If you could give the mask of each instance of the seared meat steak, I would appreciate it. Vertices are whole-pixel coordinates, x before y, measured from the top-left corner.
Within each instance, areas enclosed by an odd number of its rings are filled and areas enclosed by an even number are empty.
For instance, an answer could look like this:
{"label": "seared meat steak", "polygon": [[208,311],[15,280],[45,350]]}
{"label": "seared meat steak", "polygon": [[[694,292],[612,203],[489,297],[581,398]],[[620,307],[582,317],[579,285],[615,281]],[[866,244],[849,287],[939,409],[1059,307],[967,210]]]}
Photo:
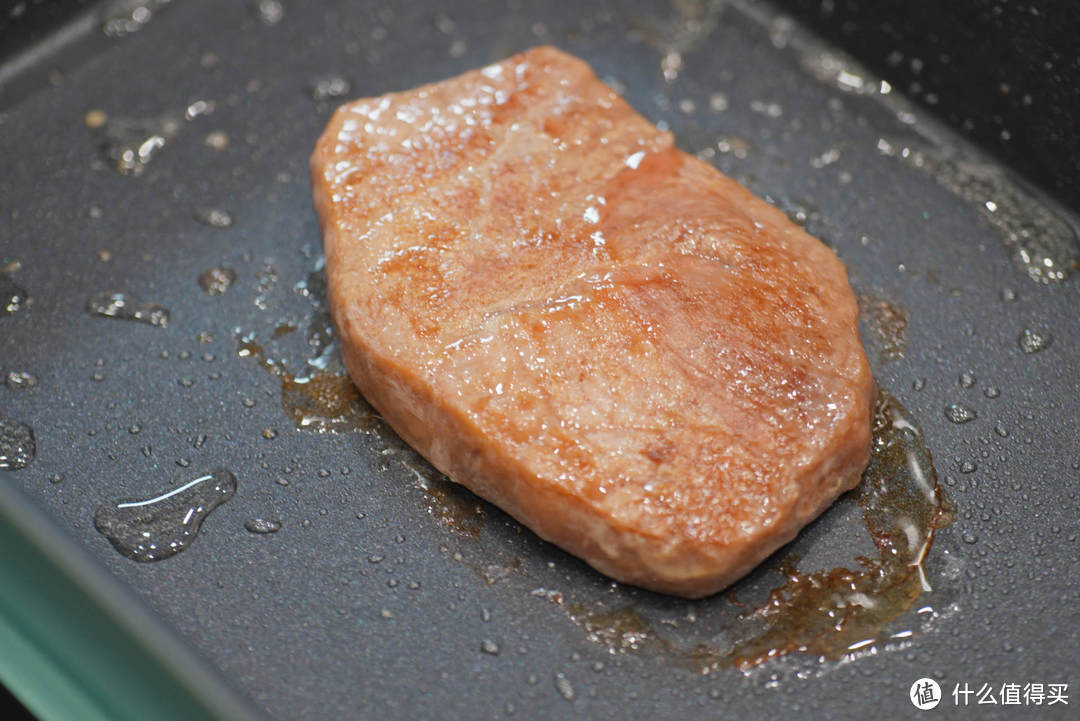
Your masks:
{"label": "seared meat steak", "polygon": [[314,197],[324,236],[331,308],[351,376],[360,390],[398,433],[443,472],[614,579],[692,598],[721,590],[773,552],[859,479],[868,459],[873,385],[857,326],[857,306],[842,264],[832,252],[739,184],[673,146],[672,136],[652,126],[596,78],[585,62],[545,46],[444,82],[349,103],[335,112],[312,157]]}

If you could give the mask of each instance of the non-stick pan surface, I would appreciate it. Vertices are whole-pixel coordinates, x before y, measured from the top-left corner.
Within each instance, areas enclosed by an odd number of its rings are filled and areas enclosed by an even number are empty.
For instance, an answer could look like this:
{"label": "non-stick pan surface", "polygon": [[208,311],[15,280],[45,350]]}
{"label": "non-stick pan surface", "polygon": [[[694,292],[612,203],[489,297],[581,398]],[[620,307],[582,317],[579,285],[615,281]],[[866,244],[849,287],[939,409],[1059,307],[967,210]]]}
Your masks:
{"label": "non-stick pan surface", "polygon": [[[278,5],[187,1],[164,8],[140,28],[5,112],[0,123],[0,258],[32,302],[0,320],[0,370],[33,373],[37,388],[0,387],[0,415],[34,427],[37,456],[24,470],[0,472],[0,481],[29,495],[123,586],[137,594],[222,675],[275,718],[733,718],[900,718],[918,715],[907,696],[914,680],[930,676],[944,689],[938,717],[1069,718],[1075,705],[957,707],[950,691],[958,685],[1077,684],[1080,659],[1077,607],[1080,380],[1077,279],[1036,283],[1007,235],[1020,226],[1069,238],[1077,220],[980,157],[764,5],[679,3],[517,4],[339,3]],[[307,157],[335,104],[438,80],[539,43],[553,43],[586,59],[648,117],[671,127],[678,141],[781,205],[836,248],[860,294],[890,307],[884,327],[863,327],[876,376],[919,420],[957,520],[939,533],[926,561],[928,590],[873,643],[836,662],[794,653],[747,670],[721,668],[707,675],[671,646],[722,645],[740,610],[728,595],[691,603],[613,584],[462,490],[444,487],[434,470],[379,428],[325,434],[298,428],[282,404],[282,382],[254,357],[238,357],[239,337],[251,336],[295,371],[313,354],[308,332],[320,325],[317,273],[320,241],[307,176]],[[188,550],[161,562],[140,564],[121,556],[93,526],[95,509],[119,498],[148,498],[200,473],[223,466],[239,479],[235,497],[213,512]],[[846,497],[777,556],[797,554],[803,570],[848,565],[872,548],[857,505]],[[99,122],[172,118],[166,142],[138,174],[118,174]],[[167,328],[87,313],[92,295],[125,292],[170,310]],[[624,613],[649,642],[614,644],[580,625],[589,608]],[[734,588],[737,597],[753,604],[782,581],[774,558]],[[237,281],[221,296],[203,292],[199,274],[218,265],[235,269]],[[244,522],[257,518],[282,522],[276,534],[251,533]],[[949,404],[962,404],[977,417],[959,425],[946,417]],[[207,225],[206,207],[230,213],[230,227]],[[1020,342],[1026,329],[1051,342],[1035,352]]]}

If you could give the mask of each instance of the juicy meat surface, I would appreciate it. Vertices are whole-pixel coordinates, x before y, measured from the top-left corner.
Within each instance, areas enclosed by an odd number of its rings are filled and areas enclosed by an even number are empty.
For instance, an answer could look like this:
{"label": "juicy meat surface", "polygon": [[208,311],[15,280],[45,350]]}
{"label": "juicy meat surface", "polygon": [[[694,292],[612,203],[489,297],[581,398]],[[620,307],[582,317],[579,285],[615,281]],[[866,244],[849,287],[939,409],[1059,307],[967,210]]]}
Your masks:
{"label": "juicy meat surface", "polygon": [[709,595],[730,584],[791,538],[861,476],[869,455],[872,379],[857,328],[857,305],[842,264],[831,251],[733,180],[675,148],[671,135],[654,127],[596,78],[584,61],[542,46],[448,81],[348,103],[335,113],[312,156],[314,197],[324,236],[330,303],[350,375],[363,394],[401,436],[448,476],[504,509],[531,529],[619,581],[690,597]]}

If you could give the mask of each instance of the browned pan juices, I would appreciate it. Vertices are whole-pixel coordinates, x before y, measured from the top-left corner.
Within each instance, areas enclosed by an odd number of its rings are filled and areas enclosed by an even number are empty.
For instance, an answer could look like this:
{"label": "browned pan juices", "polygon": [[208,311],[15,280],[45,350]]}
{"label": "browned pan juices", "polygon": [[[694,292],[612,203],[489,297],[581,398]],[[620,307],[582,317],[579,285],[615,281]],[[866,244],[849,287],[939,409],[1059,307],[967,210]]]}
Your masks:
{"label": "browned pan juices", "polygon": [[282,405],[297,427],[318,432],[346,432],[368,428],[375,423],[375,414],[363,400],[347,376],[325,371],[319,371],[307,377],[296,377],[289,374],[282,375]]}
{"label": "browned pan juices", "polygon": [[653,624],[643,615],[631,607],[610,611],[590,611],[585,604],[575,603],[567,606],[566,611],[571,620],[585,632],[589,641],[605,646],[613,652],[637,651],[647,646],[655,646],[667,652],[674,651],[675,647],[660,636]]}
{"label": "browned pan juices", "polygon": [[298,376],[288,371],[283,363],[268,357],[262,345],[249,335],[238,335],[238,357],[255,359],[262,368],[281,380],[281,405],[297,428],[323,433],[353,432],[371,429],[377,421],[375,413],[363,400],[347,376],[324,370],[315,370],[307,376]]}
{"label": "browned pan juices", "polygon": [[779,569],[787,581],[772,591],[767,602],[746,617],[766,622],[763,630],[736,643],[726,660],[740,667],[752,666],[773,657],[797,650],[835,660],[868,642],[878,641],[889,623],[908,610],[928,586],[923,565],[937,530],[954,521],[954,509],[937,480],[930,453],[911,414],[891,395],[880,389],[873,416],[873,440],[871,460],[860,485],[852,493],[863,510],[863,521],[879,553],[878,558],[856,557],[857,569],[842,567],[809,573],[797,570],[795,556],[782,559]]}
{"label": "browned pan juices", "polygon": [[873,335],[872,339],[878,347],[878,359],[883,363],[895,360],[903,356],[907,346],[907,333],[908,319],[906,309],[898,303],[873,293],[864,291],[857,293],[860,315]]}
{"label": "browned pan juices", "polygon": [[728,648],[705,645],[682,646],[665,638],[650,620],[636,608],[589,610],[585,604],[566,603],[566,613],[590,641],[607,647],[612,653],[650,649],[687,660],[696,671],[706,673],[734,666],[744,670],[795,651],[832,660],[884,640],[888,625],[908,610],[929,586],[923,566],[937,531],[953,522],[955,510],[937,480],[930,453],[911,414],[889,392],[879,389],[873,416],[872,458],[859,486],[850,493],[862,509],[863,521],[879,556],[855,558],[855,568],[845,566],[811,572],[799,571],[797,557],[789,555],[779,559],[778,570],[786,581],[772,590],[764,603],[740,615],[732,630],[736,640]]}
{"label": "browned pan juices", "polygon": [[[442,526],[458,534],[474,538],[480,535],[484,513],[483,502],[473,494],[436,471],[427,470],[427,464],[418,458],[417,462],[421,467],[403,461],[404,465],[415,475],[417,486],[425,493],[428,514]],[[401,443],[392,430],[381,424],[378,429],[382,437],[393,437],[395,442]]]}

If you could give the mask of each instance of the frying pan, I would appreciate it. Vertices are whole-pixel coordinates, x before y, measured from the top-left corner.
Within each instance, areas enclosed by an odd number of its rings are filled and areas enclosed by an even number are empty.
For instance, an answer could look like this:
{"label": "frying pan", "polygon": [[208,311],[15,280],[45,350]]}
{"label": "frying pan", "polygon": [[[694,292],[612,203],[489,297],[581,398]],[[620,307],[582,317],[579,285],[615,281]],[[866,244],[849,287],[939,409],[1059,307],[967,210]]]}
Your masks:
{"label": "frying pan", "polygon": [[[5,632],[24,649],[4,648],[4,681],[44,718],[62,718],[64,701],[91,703],[112,718],[663,718],[902,718],[920,715],[907,697],[916,679],[935,679],[943,691],[938,716],[1070,718],[1073,705],[957,707],[950,693],[957,685],[1076,684],[1080,659],[1077,609],[1078,349],[1076,277],[1047,278],[1072,262],[1077,218],[971,146],[769,5],[753,3],[458,4],[440,11],[425,4],[262,4],[190,2],[153,6],[153,17],[123,38],[94,41],[47,86],[9,101],[0,120],[0,255],[8,276],[31,300],[0,320],[0,370],[33,373],[36,388],[0,387],[0,415],[34,428],[37,456],[26,468],[0,473]],[[794,652],[745,669],[695,664],[685,648],[722,648],[782,578],[785,558],[804,572],[847,566],[874,550],[857,503],[847,496],[729,593],[693,603],[614,584],[438,475],[359,408],[346,426],[297,428],[270,359],[296,374],[325,349],[325,315],[319,300],[319,239],[307,176],[307,156],[336,102],[440,79],[546,41],[584,58],[646,116],[672,129],[678,141],[779,205],[837,250],[858,293],[890,311],[862,328],[877,380],[917,419],[955,513],[924,561],[928,589],[869,643],[833,660]],[[146,499],[218,467],[239,479],[235,496],[210,514],[190,548],[164,561],[139,564],[118,553],[94,526],[95,509],[123,498]],[[116,291],[169,309],[167,326],[103,317],[86,311],[91,297]],[[166,142],[122,175],[124,140],[157,132]],[[197,278],[215,266],[235,270],[236,281],[220,296],[204,292]],[[974,412],[974,420],[954,424],[945,409],[954,403]],[[280,520],[277,533],[251,533],[245,521]],[[1051,266],[1023,263],[1024,249],[1052,260]]]}

